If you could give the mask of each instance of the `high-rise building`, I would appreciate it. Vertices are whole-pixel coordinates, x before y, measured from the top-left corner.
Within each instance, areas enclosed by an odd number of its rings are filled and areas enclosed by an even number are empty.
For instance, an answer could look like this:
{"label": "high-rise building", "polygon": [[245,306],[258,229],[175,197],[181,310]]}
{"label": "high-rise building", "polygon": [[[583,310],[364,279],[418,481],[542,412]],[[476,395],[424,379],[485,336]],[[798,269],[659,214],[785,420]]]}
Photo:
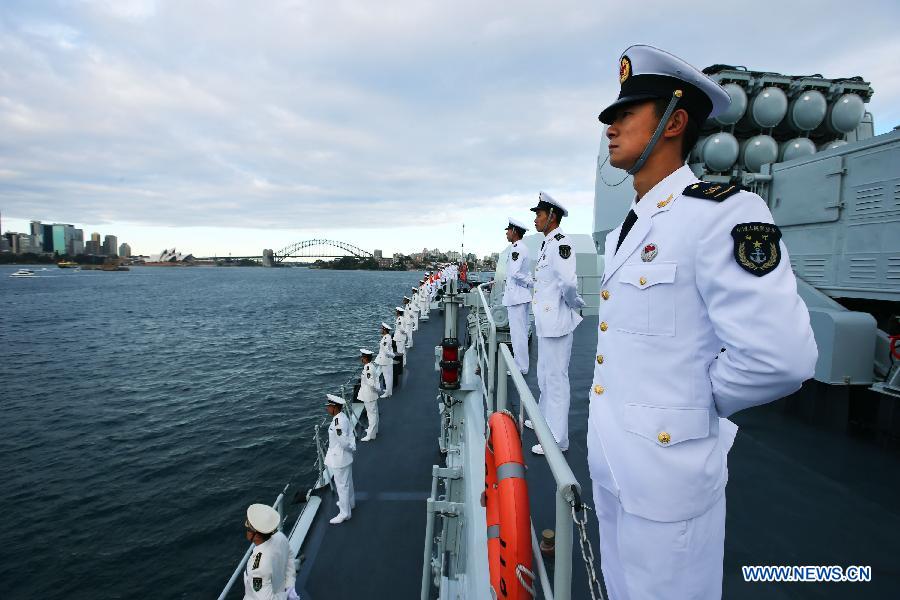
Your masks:
{"label": "high-rise building", "polygon": [[17,236],[19,235],[15,232],[7,232],[2,234],[0,237],[5,243],[3,245],[4,251],[8,251],[17,254],[19,253],[18,246],[18,241]]}
{"label": "high-rise building", "polygon": [[105,235],[102,249],[102,253],[107,256],[115,257],[118,256],[117,251],[117,240],[116,236],[110,235]]}
{"label": "high-rise building", "polygon": [[131,258],[131,249],[130,245],[126,243],[122,243],[119,247],[119,256],[123,258]]}
{"label": "high-rise building", "polygon": [[80,255],[84,253],[84,233],[82,229],[74,228],[73,229],[72,250],[71,255]]}
{"label": "high-rise building", "polygon": [[379,260],[383,258],[382,250],[378,249],[375,249],[373,253],[375,259]]}
{"label": "high-rise building", "polygon": [[61,255],[67,254],[67,240],[66,224],[58,224],[54,223],[51,227],[52,234],[51,239],[51,252],[57,253]]}
{"label": "high-rise building", "polygon": [[42,252],[52,253],[54,251],[53,246],[53,225],[45,224],[40,225],[41,231],[41,246]]}
{"label": "high-rise building", "polygon": [[20,233],[16,235],[16,251],[18,254],[35,253],[39,251],[34,245],[32,236],[28,234]]}
{"label": "high-rise building", "polygon": [[88,255],[100,255],[102,251],[102,247],[100,242],[95,240],[89,240],[85,242],[85,248],[84,253]]}
{"label": "high-rise building", "polygon": [[43,243],[43,228],[40,221],[30,221],[30,232],[32,239],[32,244],[35,249],[34,252],[41,252]]}
{"label": "high-rise building", "polygon": [[101,237],[100,233],[94,231],[91,235],[91,241],[92,241],[96,242],[99,246],[101,243]]}

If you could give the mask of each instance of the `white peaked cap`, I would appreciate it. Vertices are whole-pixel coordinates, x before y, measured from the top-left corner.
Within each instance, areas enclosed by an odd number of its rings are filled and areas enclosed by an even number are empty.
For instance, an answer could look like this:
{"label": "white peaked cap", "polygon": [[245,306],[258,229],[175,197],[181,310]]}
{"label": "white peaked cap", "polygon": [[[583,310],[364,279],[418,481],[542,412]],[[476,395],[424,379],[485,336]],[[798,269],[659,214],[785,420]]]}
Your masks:
{"label": "white peaked cap", "polygon": [[390,331],[391,329],[392,331],[392,327],[384,322],[381,322],[381,327]]}
{"label": "white peaked cap", "polygon": [[326,397],[329,403],[329,404],[340,405],[342,406],[345,405],[345,401],[340,397],[333,394],[326,394]]}
{"label": "white peaked cap", "polygon": [[701,71],[680,58],[653,46],[639,44],[628,47],[620,57],[618,66],[620,85],[619,97],[600,114],[601,123],[612,124],[617,108],[636,102],[652,99],[670,100],[676,90],[680,91],[677,107],[685,109],[691,117],[701,124],[708,118],[714,118],[729,108],[731,100],[724,88]]}
{"label": "white peaked cap", "polygon": [[561,212],[563,217],[568,216],[568,210],[558,201],[545,192],[541,191],[539,194],[539,200],[538,205],[530,209],[531,211],[546,210],[553,208]]}
{"label": "white peaked cap", "polygon": [[371,350],[365,349],[360,349],[360,351],[361,355],[370,356],[371,356],[374,354]]}
{"label": "white peaked cap", "polygon": [[269,534],[273,533],[277,530],[280,520],[280,516],[277,510],[268,505],[256,503],[249,506],[246,514],[248,524],[257,532],[263,534]]}
{"label": "white peaked cap", "polygon": [[395,306],[395,311],[400,312],[404,312],[405,310],[404,308],[397,306],[396,308]]}
{"label": "white peaked cap", "polygon": [[528,231],[528,227],[524,223],[519,220],[512,217],[508,217],[508,224],[507,229],[512,226]]}

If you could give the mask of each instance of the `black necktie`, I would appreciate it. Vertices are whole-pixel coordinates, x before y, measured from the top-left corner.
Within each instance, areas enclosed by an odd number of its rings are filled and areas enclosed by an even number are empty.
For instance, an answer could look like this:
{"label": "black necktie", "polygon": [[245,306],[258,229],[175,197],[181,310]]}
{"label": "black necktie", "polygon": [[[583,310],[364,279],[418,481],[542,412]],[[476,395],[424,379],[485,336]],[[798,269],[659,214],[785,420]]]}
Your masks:
{"label": "black necktie", "polygon": [[630,210],[626,217],[621,230],[616,247],[616,252],[617,252],[623,241],[634,224],[637,220],[637,216],[634,210]]}

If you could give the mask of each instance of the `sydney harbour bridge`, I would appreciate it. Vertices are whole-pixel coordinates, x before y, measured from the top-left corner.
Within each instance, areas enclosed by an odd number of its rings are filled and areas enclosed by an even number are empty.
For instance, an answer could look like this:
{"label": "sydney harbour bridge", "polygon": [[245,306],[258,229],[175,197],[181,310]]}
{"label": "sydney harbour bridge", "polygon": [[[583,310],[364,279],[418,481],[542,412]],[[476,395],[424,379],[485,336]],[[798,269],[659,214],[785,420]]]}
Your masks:
{"label": "sydney harbour bridge", "polygon": [[[363,258],[375,258],[373,253],[346,242],[324,239],[311,239],[294,243],[276,251],[266,249],[261,256],[232,256],[228,257],[231,261],[240,260],[252,260],[260,262],[265,266],[276,266],[290,259],[327,259],[348,257]],[[199,260],[215,260],[212,256]]]}

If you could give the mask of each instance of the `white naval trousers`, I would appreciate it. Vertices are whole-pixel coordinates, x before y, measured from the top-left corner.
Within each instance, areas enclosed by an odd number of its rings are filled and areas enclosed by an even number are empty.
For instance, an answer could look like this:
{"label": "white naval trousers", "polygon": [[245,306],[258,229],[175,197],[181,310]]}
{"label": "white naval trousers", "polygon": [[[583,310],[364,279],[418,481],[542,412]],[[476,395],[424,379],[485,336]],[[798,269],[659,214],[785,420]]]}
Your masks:
{"label": "white naval trousers", "polygon": [[388,397],[392,396],[393,384],[393,361],[391,364],[385,365],[380,365],[381,369],[381,373],[384,378],[385,383],[384,390],[384,395]]}
{"label": "white naval trousers", "polygon": [[365,401],[364,404],[368,420],[368,426],[364,436],[374,440],[378,432],[379,418],[378,404],[377,399],[372,401]]}
{"label": "white naval trousers", "polygon": [[567,450],[569,445],[568,432],[568,422],[570,402],[570,389],[568,371],[573,338],[573,332],[563,336],[555,337],[538,337],[538,351],[537,374],[540,393],[539,405],[542,413],[561,450]]}
{"label": "white naval trousers", "polygon": [[725,493],[707,512],[686,521],[666,522],[653,521],[625,512],[615,495],[595,482],[592,487],[596,514],[599,522],[601,562],[602,571],[610,600],[655,600],[666,597],[681,600],[719,600],[722,595],[722,585],[726,504]]}
{"label": "white naval trousers", "polygon": [[410,324],[407,329],[406,331],[407,335],[406,348],[412,348],[413,346],[413,332],[414,330]]}
{"label": "white naval trousers", "polygon": [[530,303],[526,302],[507,307],[512,345],[515,361],[518,368],[522,374],[527,374],[529,367],[528,334],[530,307]]}
{"label": "white naval trousers", "polygon": [[352,476],[352,462],[345,467],[335,468],[329,468],[333,476],[338,499],[336,504],[339,510],[339,514],[350,518],[352,509],[355,507],[355,494]]}

